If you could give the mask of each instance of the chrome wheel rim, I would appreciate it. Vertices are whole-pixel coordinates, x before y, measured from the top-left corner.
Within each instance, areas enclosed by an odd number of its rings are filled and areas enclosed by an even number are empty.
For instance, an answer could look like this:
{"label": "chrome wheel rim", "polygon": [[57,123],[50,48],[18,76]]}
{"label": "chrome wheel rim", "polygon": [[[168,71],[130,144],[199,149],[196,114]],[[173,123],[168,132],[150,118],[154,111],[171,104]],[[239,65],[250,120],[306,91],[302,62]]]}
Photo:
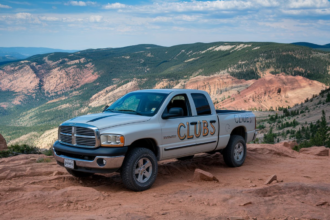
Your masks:
{"label": "chrome wheel rim", "polygon": [[144,183],[148,181],[151,177],[152,173],[152,165],[151,161],[147,158],[141,158],[137,163],[135,167],[135,174],[134,174],[136,181],[140,183]]}
{"label": "chrome wheel rim", "polygon": [[244,155],[244,148],[243,144],[239,142],[239,143],[236,144],[234,150],[234,158],[236,162],[237,162],[241,161]]}

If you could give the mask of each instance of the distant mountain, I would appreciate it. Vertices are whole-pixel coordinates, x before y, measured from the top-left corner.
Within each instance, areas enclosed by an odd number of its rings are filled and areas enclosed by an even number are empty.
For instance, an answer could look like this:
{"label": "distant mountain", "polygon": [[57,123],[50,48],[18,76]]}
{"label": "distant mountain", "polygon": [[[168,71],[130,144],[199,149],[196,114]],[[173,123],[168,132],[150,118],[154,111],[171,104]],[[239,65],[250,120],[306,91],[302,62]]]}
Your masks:
{"label": "distant mountain", "polygon": [[266,110],[297,105],[318,93],[330,83],[330,53],[301,46],[290,44],[247,42],[215,42],[211,43],[197,43],[164,47],[148,44],[131,46],[120,48],[91,49],[70,53],[58,52],[32,56],[26,59],[8,64],[0,64],[0,132],[9,142],[25,135],[30,140],[41,138],[53,141],[57,133],[56,127],[65,120],[84,114],[99,112],[106,106],[128,92],[141,89],[162,88],[179,88],[204,90],[210,93],[211,97],[217,108],[229,108],[257,110]]}
{"label": "distant mountain", "polygon": [[296,43],[292,43],[292,44],[300,46],[303,46],[315,49],[318,49],[326,51],[330,51],[330,44],[321,45],[305,42],[294,42]]}
{"label": "distant mountain", "polygon": [[40,54],[44,54],[56,52],[63,52],[72,53],[77,51],[75,50],[66,50],[49,48],[37,47],[0,47],[0,62],[1,64],[13,61],[18,60],[24,59],[34,55]]}

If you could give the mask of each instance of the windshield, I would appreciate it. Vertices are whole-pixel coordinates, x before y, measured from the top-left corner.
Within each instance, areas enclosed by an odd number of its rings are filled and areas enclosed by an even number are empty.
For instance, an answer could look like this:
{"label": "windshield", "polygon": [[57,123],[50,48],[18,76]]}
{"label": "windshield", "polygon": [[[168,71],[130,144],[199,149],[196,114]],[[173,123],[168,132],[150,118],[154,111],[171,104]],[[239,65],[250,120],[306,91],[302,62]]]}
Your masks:
{"label": "windshield", "polygon": [[126,95],[119,99],[104,111],[117,112],[131,114],[143,115],[148,116],[152,116],[156,114],[167,96],[167,94],[157,93],[153,93],[133,92],[135,93],[130,93]]}

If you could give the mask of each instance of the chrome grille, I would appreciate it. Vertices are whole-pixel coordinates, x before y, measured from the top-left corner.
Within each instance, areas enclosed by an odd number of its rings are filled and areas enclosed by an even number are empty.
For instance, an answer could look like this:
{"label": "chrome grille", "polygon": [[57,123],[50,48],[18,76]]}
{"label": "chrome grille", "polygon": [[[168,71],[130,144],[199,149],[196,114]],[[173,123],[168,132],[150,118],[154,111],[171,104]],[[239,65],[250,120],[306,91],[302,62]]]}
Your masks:
{"label": "chrome grille", "polygon": [[80,137],[76,137],[76,144],[79,145],[94,146],[95,146],[96,142],[95,143],[95,138],[90,138]]}
{"label": "chrome grille", "polygon": [[60,129],[61,133],[65,133],[70,134],[72,133],[72,126],[61,126]]}
{"label": "chrome grille", "polygon": [[81,147],[85,147],[92,148],[97,147],[97,133],[96,128],[94,129],[88,127],[76,126],[71,126],[62,125],[59,129],[59,140],[61,143],[73,146]]}
{"label": "chrome grille", "polygon": [[67,143],[70,144],[72,143],[72,137],[70,136],[65,135],[61,134],[60,133],[60,138],[61,142]]}
{"label": "chrome grille", "polygon": [[77,135],[90,136],[95,136],[94,130],[88,128],[80,127],[76,127],[76,133]]}

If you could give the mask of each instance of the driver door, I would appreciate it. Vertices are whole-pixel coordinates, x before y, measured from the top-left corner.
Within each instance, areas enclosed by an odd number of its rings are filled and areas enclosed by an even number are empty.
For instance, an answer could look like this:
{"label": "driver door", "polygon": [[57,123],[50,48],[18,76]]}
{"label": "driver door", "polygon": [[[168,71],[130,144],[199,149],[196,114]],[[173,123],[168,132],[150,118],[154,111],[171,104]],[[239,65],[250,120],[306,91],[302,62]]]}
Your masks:
{"label": "driver door", "polygon": [[197,120],[192,116],[191,107],[188,96],[185,94],[180,94],[174,96],[168,104],[165,110],[165,113],[169,111],[169,109],[174,107],[183,109],[184,114],[185,115],[166,119],[162,119],[161,125],[162,127],[162,143],[161,147],[162,151],[162,159],[174,158],[191,155],[200,152],[200,148],[197,146],[195,146],[196,142],[194,127],[195,127],[194,122]]}

